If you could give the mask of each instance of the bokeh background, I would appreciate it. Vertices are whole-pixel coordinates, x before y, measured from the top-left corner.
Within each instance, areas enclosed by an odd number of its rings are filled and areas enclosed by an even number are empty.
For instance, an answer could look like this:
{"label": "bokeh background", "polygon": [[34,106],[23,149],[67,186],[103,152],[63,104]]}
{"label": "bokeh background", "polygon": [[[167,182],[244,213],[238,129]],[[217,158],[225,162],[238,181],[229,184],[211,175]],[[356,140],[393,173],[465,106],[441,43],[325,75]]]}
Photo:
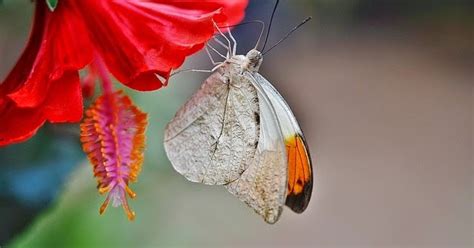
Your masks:
{"label": "bokeh background", "polygon": [[[104,199],[97,192],[90,168],[80,148],[77,125],[47,125],[30,141],[0,149],[0,246],[23,247],[473,247],[473,126],[474,90],[473,3],[468,0],[396,1],[344,0],[282,0],[275,17],[269,43],[272,44],[308,15],[314,19],[266,56],[261,71],[280,91],[290,104],[305,132],[315,164],[315,186],[311,202],[306,212],[298,216],[286,208],[278,224],[269,225],[221,187],[207,186],[188,182],[171,168],[162,147],[163,129],[176,111],[197,88],[206,75],[197,73],[184,73],[174,77],[168,87],[153,93],[138,93],[129,91],[135,101],[150,117],[145,165],[138,182],[132,186],[139,195],[130,205],[137,213],[137,220],[129,223],[121,209],[110,208],[104,216],[98,216],[98,208]],[[19,56],[26,42],[31,22],[33,4],[27,0],[5,0],[0,5],[0,77],[2,81]],[[246,25],[233,30],[239,42],[239,52],[244,53],[252,48],[258,35],[258,26]],[[247,20],[268,20],[274,0],[252,0],[247,12]],[[200,53],[187,61],[183,68],[211,68],[206,54]]]}

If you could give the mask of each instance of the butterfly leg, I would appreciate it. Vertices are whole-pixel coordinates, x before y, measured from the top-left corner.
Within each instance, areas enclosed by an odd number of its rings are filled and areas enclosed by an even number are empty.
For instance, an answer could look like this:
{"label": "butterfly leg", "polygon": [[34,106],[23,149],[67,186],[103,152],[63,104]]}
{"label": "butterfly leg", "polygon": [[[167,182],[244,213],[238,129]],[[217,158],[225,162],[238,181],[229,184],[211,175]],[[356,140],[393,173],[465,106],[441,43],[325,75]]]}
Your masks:
{"label": "butterfly leg", "polygon": [[230,56],[236,52],[231,50],[232,46],[231,42],[228,38],[220,29],[214,21],[213,20],[213,24],[215,28],[219,33],[227,42],[228,51],[227,54],[227,59],[230,59]]}
{"label": "butterfly leg", "polygon": [[215,71],[225,63],[220,62],[216,62],[212,56],[208,48],[210,48],[215,52],[221,57],[225,59],[227,58],[216,49],[209,44],[208,45],[207,43],[205,48],[209,58],[210,58],[211,62],[212,63],[214,67],[210,70],[206,69],[185,69],[176,71],[171,74],[170,77],[172,77],[178,74],[185,72],[198,72],[211,73]]}
{"label": "butterfly leg", "polygon": [[226,52],[229,52],[230,48],[228,45],[224,44],[224,42],[223,42],[215,36],[213,38],[214,41],[226,49],[227,49]]}
{"label": "butterfly leg", "polygon": [[[226,60],[228,60],[229,51],[229,47],[226,45],[216,37],[214,37],[213,40],[219,45],[220,45],[225,48],[227,53],[227,57],[226,57],[210,44],[211,43],[206,44],[206,48],[209,56],[211,57],[210,53],[208,49],[209,46],[214,51],[220,55],[218,56],[220,56]],[[216,62],[216,64],[222,64],[224,61],[220,62]],[[210,60],[213,61],[213,59]]]}
{"label": "butterfly leg", "polygon": [[208,47],[213,51],[218,54],[221,58],[226,59],[228,58],[221,53],[215,48],[211,45],[209,43],[205,45]]}
{"label": "butterfly leg", "polygon": [[230,29],[229,27],[227,28],[229,36],[233,43],[232,54],[234,57],[236,54],[237,46],[237,42],[233,35],[232,34]]}
{"label": "butterfly leg", "polygon": [[184,70],[173,71],[175,72],[171,73],[170,78],[178,74],[185,72],[195,72],[210,73],[214,72],[214,68],[213,70],[201,69],[182,69]]}
{"label": "butterfly leg", "polygon": [[215,66],[219,64],[221,63],[215,62],[215,61],[212,56],[210,52],[208,47],[206,45],[205,49],[208,56],[213,66]]}

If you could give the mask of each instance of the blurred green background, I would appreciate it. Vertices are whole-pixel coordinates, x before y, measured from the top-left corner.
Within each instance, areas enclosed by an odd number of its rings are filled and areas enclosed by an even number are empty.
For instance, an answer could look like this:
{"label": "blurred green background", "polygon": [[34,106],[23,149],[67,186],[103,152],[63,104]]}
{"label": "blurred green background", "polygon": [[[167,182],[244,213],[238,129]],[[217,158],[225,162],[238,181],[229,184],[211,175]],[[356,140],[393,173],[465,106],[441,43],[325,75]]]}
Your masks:
{"label": "blurred green background", "polygon": [[[313,16],[313,20],[265,57],[261,73],[274,83],[292,107],[307,137],[315,164],[315,189],[308,210],[299,216],[286,209],[277,225],[269,225],[221,187],[212,187],[188,182],[171,168],[162,147],[163,129],[176,111],[197,88],[206,75],[197,73],[183,73],[173,78],[168,87],[152,93],[139,93],[128,90],[137,105],[149,115],[146,158],[139,181],[131,186],[139,196],[130,203],[137,214],[135,222],[129,222],[121,209],[109,208],[104,216],[98,216],[98,209],[104,198],[97,194],[95,180],[80,148],[77,125],[47,125],[29,142],[0,149],[0,246],[25,247],[353,247],[472,247],[473,217],[472,155],[474,94],[473,85],[473,1],[402,1],[282,0],[276,15],[268,44],[272,44],[306,16]],[[0,7],[0,79],[4,79],[20,54],[26,42],[31,23],[33,4],[27,0],[4,0]],[[240,54],[253,47],[259,28],[246,25],[235,29]],[[247,11],[247,20],[268,20],[274,1],[253,0]],[[182,68],[212,68],[206,56],[202,53],[190,58]]]}

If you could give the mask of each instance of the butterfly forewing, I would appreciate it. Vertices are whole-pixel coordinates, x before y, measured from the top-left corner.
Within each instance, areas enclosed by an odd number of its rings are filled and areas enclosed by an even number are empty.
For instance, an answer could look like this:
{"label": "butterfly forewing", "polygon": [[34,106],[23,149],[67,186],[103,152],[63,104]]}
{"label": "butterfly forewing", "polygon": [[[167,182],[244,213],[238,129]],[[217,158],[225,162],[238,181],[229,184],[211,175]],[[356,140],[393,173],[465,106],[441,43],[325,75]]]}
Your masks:
{"label": "butterfly forewing", "polygon": [[263,93],[267,96],[276,112],[276,117],[280,125],[283,134],[288,160],[288,176],[286,205],[299,214],[304,211],[309,203],[311,196],[313,184],[313,172],[311,159],[309,154],[309,150],[305,140],[303,134],[295,117],[289,106],[284,99],[274,87],[271,83],[258,73],[254,73],[253,76],[258,84],[255,86],[260,88]]}
{"label": "butterfly forewing", "polygon": [[185,105],[179,110],[174,118],[168,125],[165,132],[165,150],[174,168],[189,180],[195,182],[201,182],[207,184],[225,184],[237,179],[249,165],[254,156],[259,136],[259,126],[258,117],[259,113],[256,89],[249,83],[243,84],[234,77],[227,77],[220,72],[216,72],[209,77]]}

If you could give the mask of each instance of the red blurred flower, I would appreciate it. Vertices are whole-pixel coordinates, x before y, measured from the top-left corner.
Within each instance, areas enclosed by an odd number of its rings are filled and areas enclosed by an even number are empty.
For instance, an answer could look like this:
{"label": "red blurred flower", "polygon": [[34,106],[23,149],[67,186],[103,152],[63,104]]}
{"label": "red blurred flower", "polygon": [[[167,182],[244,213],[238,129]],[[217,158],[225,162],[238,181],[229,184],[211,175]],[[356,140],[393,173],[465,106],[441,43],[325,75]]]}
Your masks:
{"label": "red blurred flower", "polygon": [[99,56],[104,62],[111,73],[122,83],[136,90],[155,90],[166,84],[171,70],[179,67],[187,56],[201,49],[206,41],[214,34],[213,20],[222,24],[234,24],[242,20],[248,0],[114,0],[60,0],[56,9],[52,13],[47,7],[44,0],[36,0],[36,9],[33,27],[29,41],[20,59],[0,87],[0,146],[22,141],[32,136],[45,121],[54,123],[79,121],[82,116],[82,97],[78,71],[90,63],[94,56]]}

